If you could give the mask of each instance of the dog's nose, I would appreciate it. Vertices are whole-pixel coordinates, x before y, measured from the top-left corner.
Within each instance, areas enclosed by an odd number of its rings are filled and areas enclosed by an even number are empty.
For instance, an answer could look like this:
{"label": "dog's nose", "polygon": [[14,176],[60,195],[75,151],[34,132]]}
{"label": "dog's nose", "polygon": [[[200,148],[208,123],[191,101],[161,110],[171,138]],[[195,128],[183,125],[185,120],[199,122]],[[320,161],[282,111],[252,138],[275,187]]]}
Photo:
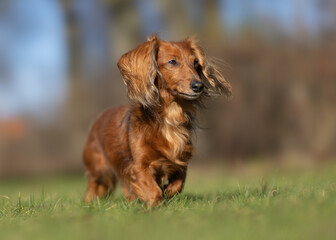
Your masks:
{"label": "dog's nose", "polygon": [[196,93],[198,93],[202,92],[204,88],[204,84],[201,82],[196,80],[194,81],[190,84],[190,88]]}

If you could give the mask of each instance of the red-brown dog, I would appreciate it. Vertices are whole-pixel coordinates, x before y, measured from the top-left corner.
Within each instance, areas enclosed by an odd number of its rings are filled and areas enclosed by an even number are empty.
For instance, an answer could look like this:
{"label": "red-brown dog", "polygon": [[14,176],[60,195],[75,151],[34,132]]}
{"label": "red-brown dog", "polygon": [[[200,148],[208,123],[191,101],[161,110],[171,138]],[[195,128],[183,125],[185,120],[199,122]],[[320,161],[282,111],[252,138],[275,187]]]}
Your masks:
{"label": "red-brown dog", "polygon": [[196,111],[203,99],[215,95],[223,94],[227,96],[231,95],[231,87],[218,70],[209,61],[202,50],[193,39],[188,38],[180,42],[169,42],[161,40],[158,36],[153,35],[144,43],[122,56],[118,63],[119,68],[127,88],[128,95],[132,105],[107,109],[97,120],[93,125],[84,149],[84,162],[89,174],[89,181],[88,188],[85,194],[85,201],[89,202],[97,196],[101,197],[115,190],[117,179],[121,180],[125,196],[129,200],[140,198],[149,206],[153,206],[160,202],[164,196],[170,198],[182,190],[185,181],[188,162],[192,154],[191,132],[193,128],[193,122]]}

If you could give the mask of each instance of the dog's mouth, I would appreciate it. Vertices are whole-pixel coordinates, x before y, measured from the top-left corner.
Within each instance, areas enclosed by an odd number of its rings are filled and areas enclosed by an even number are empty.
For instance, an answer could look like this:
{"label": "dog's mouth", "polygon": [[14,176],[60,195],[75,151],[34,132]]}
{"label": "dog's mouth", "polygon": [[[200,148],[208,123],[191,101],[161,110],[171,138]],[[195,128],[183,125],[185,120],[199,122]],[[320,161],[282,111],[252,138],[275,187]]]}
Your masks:
{"label": "dog's mouth", "polygon": [[198,98],[202,95],[202,92],[199,93],[189,94],[184,93],[180,92],[177,91],[178,96],[179,96],[185,99],[190,100],[194,100]]}

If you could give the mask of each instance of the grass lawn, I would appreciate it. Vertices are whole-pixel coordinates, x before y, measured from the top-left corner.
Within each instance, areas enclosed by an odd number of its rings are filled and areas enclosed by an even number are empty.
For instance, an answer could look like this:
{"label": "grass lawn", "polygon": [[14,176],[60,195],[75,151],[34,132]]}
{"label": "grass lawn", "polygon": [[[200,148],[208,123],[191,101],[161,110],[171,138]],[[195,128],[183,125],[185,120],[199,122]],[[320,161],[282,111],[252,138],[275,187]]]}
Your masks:
{"label": "grass lawn", "polygon": [[82,176],[69,176],[27,179],[0,180],[0,240],[15,239],[138,239],[258,239],[336,239],[336,166],[328,166],[315,170],[297,170],[259,171],[254,169],[235,174],[220,169],[203,171],[196,169],[190,170],[184,192],[156,209],[148,210],[140,203],[127,203],[123,198],[120,190],[110,199],[97,201],[88,206],[81,201],[86,185],[86,178]]}

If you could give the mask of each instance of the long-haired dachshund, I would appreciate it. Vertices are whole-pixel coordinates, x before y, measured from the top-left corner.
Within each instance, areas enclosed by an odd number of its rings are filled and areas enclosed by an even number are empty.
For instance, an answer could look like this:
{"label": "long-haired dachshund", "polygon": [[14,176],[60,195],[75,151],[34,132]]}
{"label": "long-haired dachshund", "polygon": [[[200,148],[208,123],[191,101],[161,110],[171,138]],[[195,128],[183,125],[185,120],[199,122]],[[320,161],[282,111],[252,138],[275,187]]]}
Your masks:
{"label": "long-haired dachshund", "polygon": [[146,42],[122,56],[117,65],[127,87],[127,91],[131,104],[127,106],[122,106],[108,109],[94,122],[83,152],[83,157],[89,176],[88,188],[85,194],[85,201],[90,202],[96,197],[102,197],[114,191],[118,179],[121,180],[125,197],[129,200],[139,199],[145,202],[149,207],[158,204],[165,197],[169,198],[180,192],[184,185],[188,162],[192,154],[191,134],[196,111],[204,99],[216,95],[223,94],[227,96],[231,96],[231,86],[205,55],[203,50],[194,39],[188,38],[180,42],[169,42],[161,40],[157,35],[151,35]]}

